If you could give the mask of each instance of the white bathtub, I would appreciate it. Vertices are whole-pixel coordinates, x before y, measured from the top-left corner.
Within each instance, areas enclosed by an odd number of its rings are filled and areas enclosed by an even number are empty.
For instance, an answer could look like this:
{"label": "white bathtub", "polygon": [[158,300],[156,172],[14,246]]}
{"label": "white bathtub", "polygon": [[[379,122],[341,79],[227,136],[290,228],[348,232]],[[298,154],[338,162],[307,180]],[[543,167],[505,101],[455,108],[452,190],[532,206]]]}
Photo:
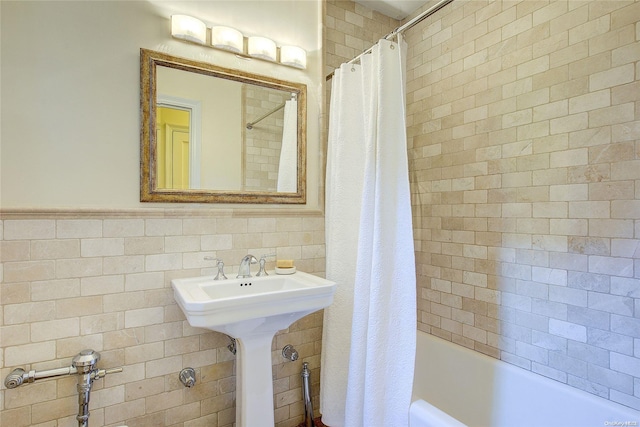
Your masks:
{"label": "white bathtub", "polygon": [[422,332],[418,331],[415,380],[413,392],[414,398],[410,411],[410,427],[535,427],[548,427],[552,426],[569,427],[640,426],[640,412],[544,377]]}

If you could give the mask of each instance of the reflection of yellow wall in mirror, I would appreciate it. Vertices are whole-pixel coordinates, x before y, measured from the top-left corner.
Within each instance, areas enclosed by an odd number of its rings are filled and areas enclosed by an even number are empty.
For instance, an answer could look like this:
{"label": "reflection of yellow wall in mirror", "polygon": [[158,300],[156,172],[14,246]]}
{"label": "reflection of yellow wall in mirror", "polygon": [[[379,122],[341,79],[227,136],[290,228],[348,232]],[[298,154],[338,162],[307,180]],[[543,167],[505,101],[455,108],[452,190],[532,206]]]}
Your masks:
{"label": "reflection of yellow wall in mirror", "polygon": [[238,190],[242,188],[241,172],[242,168],[242,143],[241,84],[230,80],[212,78],[205,75],[159,66],[157,70],[157,94],[166,95],[201,102],[202,110],[202,127],[200,181],[200,188],[224,190]]}
{"label": "reflection of yellow wall in mirror", "polygon": [[157,154],[158,159],[157,164],[157,182],[158,188],[181,189],[185,189],[189,188],[189,135],[190,115],[189,111],[165,107],[158,107],[157,111],[156,128]]}

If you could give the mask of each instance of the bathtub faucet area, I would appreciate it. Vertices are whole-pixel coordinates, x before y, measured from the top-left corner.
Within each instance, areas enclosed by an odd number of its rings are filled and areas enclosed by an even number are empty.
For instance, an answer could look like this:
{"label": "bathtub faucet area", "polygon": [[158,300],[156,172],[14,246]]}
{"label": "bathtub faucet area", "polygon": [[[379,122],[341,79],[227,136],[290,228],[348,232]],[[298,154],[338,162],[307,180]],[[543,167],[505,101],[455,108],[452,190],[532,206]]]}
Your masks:
{"label": "bathtub faucet area", "polygon": [[7,389],[13,389],[25,384],[29,384],[39,380],[78,374],[78,380],[77,389],[78,391],[78,403],[79,407],[78,412],[77,419],[79,427],[88,427],[90,393],[94,380],[102,378],[108,374],[123,372],[121,367],[109,369],[99,369],[95,366],[100,359],[100,354],[92,349],[87,349],[82,351],[73,358],[71,366],[62,368],[40,371],[31,370],[27,372],[21,368],[14,369],[5,379],[4,383]]}

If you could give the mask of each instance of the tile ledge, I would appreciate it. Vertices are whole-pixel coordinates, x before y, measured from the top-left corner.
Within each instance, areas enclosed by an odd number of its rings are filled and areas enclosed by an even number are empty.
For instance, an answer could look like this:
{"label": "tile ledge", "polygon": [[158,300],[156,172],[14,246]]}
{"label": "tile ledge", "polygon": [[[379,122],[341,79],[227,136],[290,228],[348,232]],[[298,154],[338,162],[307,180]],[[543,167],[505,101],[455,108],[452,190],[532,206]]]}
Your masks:
{"label": "tile ledge", "polygon": [[60,219],[107,218],[180,218],[187,217],[191,218],[228,217],[246,218],[255,217],[324,217],[324,212],[319,209],[287,208],[211,208],[207,207],[191,208],[150,208],[145,207],[141,208],[17,208],[0,209],[0,220],[27,219],[41,219],[45,218]]}

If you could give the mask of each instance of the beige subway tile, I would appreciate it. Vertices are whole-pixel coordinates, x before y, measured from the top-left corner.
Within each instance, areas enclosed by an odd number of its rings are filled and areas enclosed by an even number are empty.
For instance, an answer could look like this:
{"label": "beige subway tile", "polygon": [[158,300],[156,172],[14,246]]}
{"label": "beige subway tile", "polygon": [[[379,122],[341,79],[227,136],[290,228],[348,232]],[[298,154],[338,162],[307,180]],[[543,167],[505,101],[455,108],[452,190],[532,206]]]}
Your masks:
{"label": "beige subway tile", "polygon": [[589,200],[634,200],[634,187],[635,189],[634,181],[627,181],[601,182],[589,183]]}
{"label": "beige subway tile", "polygon": [[131,237],[125,238],[124,245],[125,255],[141,255],[161,253],[164,252],[164,245],[165,241],[163,236],[156,236],[154,237]]}
{"label": "beige subway tile", "polygon": [[131,237],[137,237],[144,236],[144,219],[105,219],[103,222],[103,237],[122,237],[126,238]]}
{"label": "beige subway tile", "polygon": [[612,50],[618,47],[635,42],[634,25],[628,25],[619,29],[612,30],[601,35],[593,37],[589,41],[589,49],[590,55],[596,55],[596,54]]}
{"label": "beige subway tile", "polygon": [[56,300],[56,319],[66,318],[84,316],[98,314],[102,312],[102,298],[99,296],[83,296],[83,297],[60,299]]}
{"label": "beige subway tile", "polygon": [[567,252],[568,248],[568,240],[567,236],[545,235],[534,235],[532,238],[532,249],[536,250],[540,250],[554,252]]}
{"label": "beige subway tile", "polygon": [[580,130],[587,129],[590,123],[589,118],[590,118],[589,113],[585,112],[566,116],[550,120],[550,133],[553,134],[572,132]]}
{"label": "beige subway tile", "polygon": [[617,48],[611,51],[611,66],[617,66],[634,62],[640,60],[640,41],[636,41],[636,42]]}
{"label": "beige subway tile", "polygon": [[56,385],[55,381],[51,381],[47,382],[34,383],[28,387],[20,387],[6,394],[5,400],[5,408],[10,409],[18,408],[22,406],[26,406],[54,399],[56,398]]}
{"label": "beige subway tile", "polygon": [[105,424],[112,424],[144,415],[145,413],[145,399],[138,399],[106,407],[104,411]]}
{"label": "beige subway tile", "polygon": [[0,262],[15,261],[26,261],[30,260],[30,246],[28,241],[0,241]]}
{"label": "beige subway tile", "polygon": [[161,272],[151,272],[147,273],[141,273],[127,274],[124,279],[124,288],[127,292],[163,288],[164,286],[164,274]]}
{"label": "beige subway tile", "polygon": [[609,201],[574,201],[569,203],[569,218],[610,218],[611,205]]}
{"label": "beige subway tile", "polygon": [[77,396],[69,396],[35,404],[32,407],[32,423],[35,424],[70,416],[77,413],[78,407]]}
{"label": "beige subway tile", "polygon": [[166,254],[146,255],[144,263],[145,265],[145,271],[150,272],[157,271],[174,270],[178,270],[182,268],[183,263],[182,258],[182,254],[178,253],[174,253],[172,254]]}
{"label": "beige subway tile", "polygon": [[62,319],[31,323],[31,340],[34,342],[46,341],[63,338],[78,336],[79,334],[79,318],[71,318],[67,319]]}
{"label": "beige subway tile", "polygon": [[5,366],[21,366],[28,364],[50,360],[54,360],[56,357],[55,353],[56,349],[55,341],[50,341],[13,346],[6,347],[4,360]]}
{"label": "beige subway tile", "polygon": [[31,408],[27,406],[11,409],[5,409],[2,411],[0,411],[0,424],[4,425],[8,425],[14,427],[29,427],[34,425],[31,422]]}
{"label": "beige subway tile", "polygon": [[217,230],[217,219],[203,219],[187,218],[183,220],[183,229],[182,233],[185,235],[197,235],[216,234]]}
{"label": "beige subway tile", "polygon": [[636,239],[624,238],[619,239],[612,239],[611,244],[611,255],[615,257],[633,258],[638,259],[640,258],[640,242]]}
{"label": "beige subway tile", "polygon": [[628,64],[613,68],[597,73],[591,74],[589,77],[589,88],[591,92],[594,92],[602,89],[606,89],[632,82],[634,81],[635,73],[635,68],[633,63]]}
{"label": "beige subway tile", "polygon": [[4,240],[18,240],[41,239],[50,239],[55,238],[55,221],[51,220],[4,220],[3,235]]}
{"label": "beige subway tile", "polygon": [[33,322],[42,321],[54,318],[55,314],[55,301],[43,301],[41,302],[28,302],[16,304],[9,304],[4,306],[4,324],[8,325]]}
{"label": "beige subway tile", "polygon": [[568,206],[567,202],[536,202],[532,204],[532,216],[535,218],[567,218],[568,214]]}
{"label": "beige subway tile", "polygon": [[105,332],[118,330],[124,328],[124,315],[121,313],[109,313],[105,314],[99,314],[91,316],[83,316],[80,320],[80,332],[82,336],[93,334],[101,334]]}
{"label": "beige subway tile", "polygon": [[607,33],[610,29],[610,18],[608,14],[572,28],[569,31],[569,43],[574,44],[591,38],[595,36]]}
{"label": "beige subway tile", "polygon": [[611,127],[607,126],[582,130],[569,133],[569,144],[571,148],[588,147],[598,145],[605,145],[610,144],[612,140],[611,133]]}
{"label": "beige subway tile", "polygon": [[113,331],[107,331],[103,333],[104,347],[106,349],[119,349],[128,347],[138,345],[144,342],[144,328],[131,328],[129,329],[121,329]]}
{"label": "beige subway tile", "polygon": [[588,85],[588,77],[586,76],[579,78],[574,78],[551,86],[550,99],[551,102],[562,100],[585,94],[589,92]]}
{"label": "beige subway tile", "polygon": [[554,235],[579,236],[586,236],[588,232],[588,221],[585,219],[550,219],[550,234]]}
{"label": "beige subway tile", "polygon": [[598,165],[577,166],[568,168],[567,172],[568,182],[572,184],[599,182],[611,179],[610,164],[596,164]]}
{"label": "beige subway tile", "polygon": [[146,308],[129,310],[125,311],[125,328],[132,328],[162,323],[164,316],[164,309],[161,307],[153,307],[151,308]]}
{"label": "beige subway tile", "polygon": [[69,278],[74,278],[94,276],[98,276],[102,274],[103,271],[102,258],[75,258],[73,259],[60,259],[55,261],[56,278],[60,279]]}
{"label": "beige subway tile", "polygon": [[546,136],[534,139],[533,144],[533,153],[538,154],[538,153],[560,151],[568,149],[568,138],[567,134],[555,134],[557,135]]}
{"label": "beige subway tile", "polygon": [[620,28],[632,23],[636,23],[640,12],[640,6],[635,2],[631,2],[628,6],[624,7],[625,3],[621,2],[606,2],[612,4],[606,5],[593,5],[594,10],[598,6],[601,8],[607,7],[607,10],[600,13],[605,13],[611,10],[611,16],[612,28]]}
{"label": "beige subway tile", "polygon": [[205,236],[201,236],[201,250],[207,251],[212,250],[227,250],[232,249],[233,245],[233,238],[231,234],[217,234],[219,235]]}
{"label": "beige subway tile", "polygon": [[546,6],[539,9],[533,12],[532,17],[534,26],[542,24],[567,13],[567,1],[554,1]]}
{"label": "beige subway tile", "polygon": [[102,352],[103,348],[103,335],[99,333],[95,334],[84,335],[68,338],[58,339],[56,342],[56,357],[59,359],[71,359],[77,355],[83,350],[87,348]]}
{"label": "beige subway tile", "polygon": [[594,127],[603,126],[620,123],[631,122],[635,120],[635,106],[633,102],[623,104],[595,110],[589,112],[589,127]]}
{"label": "beige subway tile", "polygon": [[610,92],[607,88],[606,90],[601,90],[569,99],[569,113],[574,114],[606,107],[609,107],[611,102],[611,96]]}
{"label": "beige subway tile", "polygon": [[[635,140],[637,135],[640,128],[640,121],[634,121],[621,124],[616,124],[611,127],[612,139],[613,142],[619,142],[626,141]],[[638,150],[640,153],[640,145],[638,145]]]}
{"label": "beige subway tile", "polygon": [[0,294],[0,305],[16,304],[23,303],[27,303],[32,300],[31,295],[30,289],[30,285],[27,281],[22,283],[3,283],[2,291]]}
{"label": "beige subway tile", "polygon": [[567,177],[567,172],[566,168],[559,167],[555,167],[548,170],[536,170],[532,172],[532,181],[535,186],[559,184],[565,184],[568,182]]}
{"label": "beige subway tile", "polygon": [[633,236],[633,228],[634,226],[633,221],[621,219],[601,219],[593,218],[589,220],[589,235],[597,237],[617,237],[621,238]]}
{"label": "beige subway tile", "polygon": [[43,261],[8,262],[3,263],[4,268],[3,275],[3,280],[5,283],[20,282],[46,280],[53,279],[55,276],[55,261]]}
{"label": "beige subway tile", "polygon": [[[551,30],[552,34],[557,32],[566,31],[588,21],[589,15],[588,5],[580,2],[570,2],[565,2],[569,7],[568,12],[560,14],[551,20]],[[579,6],[572,9],[571,6]]]}
{"label": "beige subway tile", "polygon": [[[550,101],[563,100],[558,98],[557,95],[554,95],[554,87],[563,84],[567,84],[569,78],[568,75],[568,66],[564,65],[563,66],[553,67],[548,70],[548,71],[532,76],[532,89],[535,90],[550,87]],[[586,77],[584,80],[585,89],[588,84]]]}
{"label": "beige subway tile", "polygon": [[103,238],[99,239],[81,239],[81,257],[89,257],[112,256],[124,255],[124,238]]}
{"label": "beige subway tile", "polygon": [[117,293],[124,291],[124,275],[104,275],[106,276],[86,277],[80,278],[80,287],[82,296],[101,295]]}
{"label": "beige subway tile", "polygon": [[619,218],[638,219],[640,216],[640,201],[636,200],[615,200],[611,202],[611,218]]}
{"label": "beige subway tile", "polygon": [[150,361],[153,360],[161,359],[165,356],[164,351],[164,344],[160,341],[155,343],[151,343],[133,346],[125,347],[125,362],[127,365]]}
{"label": "beige subway tile", "polygon": [[640,160],[631,160],[623,161],[619,160],[611,163],[611,180],[628,180],[633,179],[637,180],[640,179]]}
{"label": "beige subway tile", "polygon": [[201,238],[200,236],[166,236],[165,239],[165,252],[169,253],[176,252],[192,252],[200,250]]}
{"label": "beige subway tile", "polygon": [[75,220],[56,220],[56,237],[60,239],[69,238],[97,238],[102,237],[102,227],[103,225],[102,220],[90,220],[79,219]]}
{"label": "beige subway tile", "polygon": [[0,347],[4,348],[12,346],[17,346],[27,344],[30,342],[30,328],[28,324],[21,324],[17,325],[6,326],[0,327]]}
{"label": "beige subway tile", "polygon": [[569,184],[565,185],[550,185],[550,201],[567,201],[586,200],[590,200],[589,195],[589,186],[586,184]]}
{"label": "beige subway tile", "polygon": [[35,260],[38,259],[50,259],[75,258],[80,256],[80,240],[74,239],[64,240],[33,240],[30,242],[31,250],[31,259]]}
{"label": "beige subway tile", "polygon": [[145,236],[159,236],[178,235],[182,234],[183,230],[183,221],[180,219],[145,219]]}
{"label": "beige subway tile", "polygon": [[166,375],[172,373],[177,373],[183,368],[182,363],[182,356],[173,356],[171,357],[165,357],[161,359],[153,360],[146,363],[146,377],[149,378]]}
{"label": "beige subway tile", "polygon": [[568,100],[561,100],[556,102],[548,103],[543,103],[542,105],[538,105],[533,108],[533,121],[535,122],[557,118],[562,117],[568,115]]}
{"label": "beige subway tile", "polygon": [[633,277],[633,260],[626,258],[619,258],[599,256],[589,256],[589,272],[603,274],[608,274],[613,276],[628,277]]}
{"label": "beige subway tile", "polygon": [[618,143],[591,147],[589,149],[589,164],[606,163],[615,163],[621,161],[634,160],[634,144],[631,142]]}
{"label": "beige subway tile", "polygon": [[583,148],[580,149],[568,150],[560,152],[554,152],[550,153],[550,168],[559,168],[569,166],[583,165],[588,163],[588,157],[589,153],[587,149]]}

